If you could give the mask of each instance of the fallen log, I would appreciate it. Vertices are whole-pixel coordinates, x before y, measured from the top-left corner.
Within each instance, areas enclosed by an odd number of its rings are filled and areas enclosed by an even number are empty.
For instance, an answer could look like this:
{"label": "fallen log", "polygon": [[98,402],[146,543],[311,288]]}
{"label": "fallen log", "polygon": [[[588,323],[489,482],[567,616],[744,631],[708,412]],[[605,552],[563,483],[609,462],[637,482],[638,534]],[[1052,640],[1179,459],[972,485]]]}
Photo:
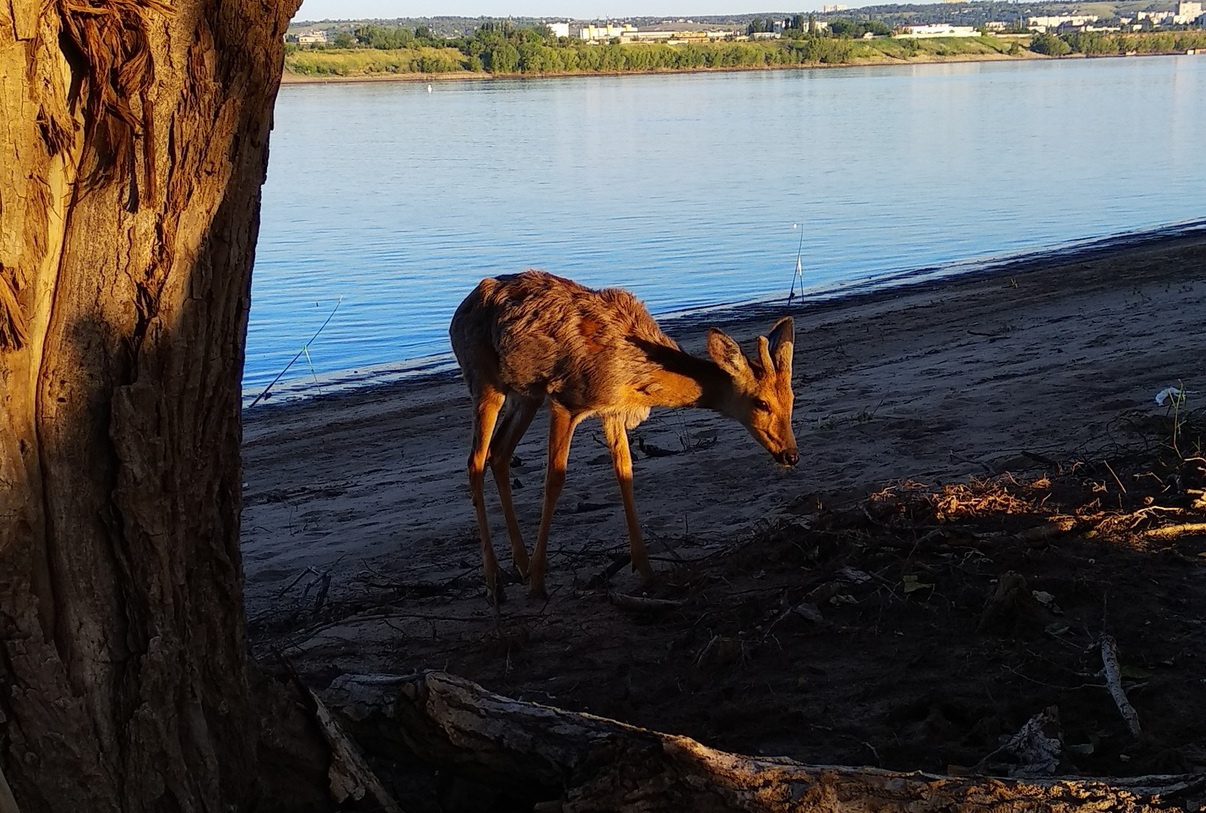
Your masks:
{"label": "fallen log", "polygon": [[415,676],[343,676],[322,695],[366,748],[388,757],[411,759],[415,756],[506,794],[525,806],[571,813],[602,811],[764,811],[768,812],[959,811],[1148,811],[1189,808],[1206,800],[1206,775],[1099,779],[1069,778],[1040,780],[893,772],[870,768],[802,765],[786,759],[732,754],[711,749],[687,737],[660,733],[599,717],[516,700],[491,693],[471,682],[445,673],[431,672]]}

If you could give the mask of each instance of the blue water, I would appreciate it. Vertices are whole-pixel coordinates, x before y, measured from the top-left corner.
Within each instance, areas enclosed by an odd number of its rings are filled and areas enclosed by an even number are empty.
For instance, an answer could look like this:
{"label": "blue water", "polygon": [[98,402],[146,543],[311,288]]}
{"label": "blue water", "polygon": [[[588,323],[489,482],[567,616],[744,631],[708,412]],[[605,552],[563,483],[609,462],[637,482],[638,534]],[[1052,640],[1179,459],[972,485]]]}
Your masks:
{"label": "blue water", "polygon": [[[537,266],[591,285],[631,287],[656,314],[786,295],[800,248],[806,285],[817,290],[912,269],[993,258],[1206,218],[1206,57],[1178,57],[1012,62],[689,75],[446,82],[283,86],[278,99],[255,270],[244,387],[255,396],[306,347],[281,381],[321,377],[358,381],[448,353],[446,324],[459,301],[481,277]],[[336,307],[330,322],[312,343],[310,339]]]}

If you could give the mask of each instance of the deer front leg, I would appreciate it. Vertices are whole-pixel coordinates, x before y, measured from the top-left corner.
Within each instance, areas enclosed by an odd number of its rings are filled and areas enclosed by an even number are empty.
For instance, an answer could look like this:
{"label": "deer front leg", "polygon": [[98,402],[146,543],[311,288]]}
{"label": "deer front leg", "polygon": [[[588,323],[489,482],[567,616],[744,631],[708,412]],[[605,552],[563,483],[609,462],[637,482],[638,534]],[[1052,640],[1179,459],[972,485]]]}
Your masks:
{"label": "deer front leg", "polygon": [[475,395],[473,434],[468,462],[468,478],[478,524],[486,583],[488,600],[497,605],[506,601],[500,571],[492,545],[484,496],[484,473],[491,439],[497,419],[505,398],[502,392],[487,386]]}
{"label": "deer front leg", "polygon": [[540,525],[536,542],[529,566],[529,592],[532,597],[548,599],[544,583],[546,569],[547,545],[553,513],[564,483],[568,457],[573,432],[578,420],[569,411],[555,402],[550,402],[550,411],[548,457]]}
{"label": "deer front leg", "polygon": [[614,470],[620,489],[626,517],[630,547],[630,553],[633,570],[639,572],[644,580],[649,582],[653,577],[653,572],[649,562],[636,510],[632,483],[633,477],[632,460],[626,431],[622,419],[613,417],[605,417],[603,421],[605,436],[612,455]]}

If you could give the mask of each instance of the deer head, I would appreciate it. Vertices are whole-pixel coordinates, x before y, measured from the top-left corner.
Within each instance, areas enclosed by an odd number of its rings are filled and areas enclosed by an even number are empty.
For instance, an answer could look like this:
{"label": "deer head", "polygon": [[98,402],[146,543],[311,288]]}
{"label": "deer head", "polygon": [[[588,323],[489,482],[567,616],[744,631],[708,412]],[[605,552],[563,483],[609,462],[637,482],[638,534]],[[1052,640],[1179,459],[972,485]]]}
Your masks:
{"label": "deer head", "polygon": [[792,423],[792,413],[794,398],[791,381],[794,340],[794,323],[791,317],[784,317],[774,325],[768,337],[758,337],[758,359],[747,358],[736,341],[715,327],[709,331],[707,345],[708,355],[733,381],[733,389],[720,404],[720,411],[739,421],[781,466],[795,466],[799,459]]}

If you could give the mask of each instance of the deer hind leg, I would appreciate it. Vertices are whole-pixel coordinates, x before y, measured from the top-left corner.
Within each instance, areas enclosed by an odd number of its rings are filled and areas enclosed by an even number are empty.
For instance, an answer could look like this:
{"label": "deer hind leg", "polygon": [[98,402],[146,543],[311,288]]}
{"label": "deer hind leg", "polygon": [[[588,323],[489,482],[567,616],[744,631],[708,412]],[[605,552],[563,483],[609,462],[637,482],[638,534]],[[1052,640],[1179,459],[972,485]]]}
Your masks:
{"label": "deer hind leg", "polygon": [[540,527],[529,567],[529,594],[537,598],[547,598],[544,582],[547,554],[547,545],[553,513],[564,483],[570,444],[574,429],[582,416],[575,417],[566,409],[555,402],[550,402],[549,439],[547,464]]}
{"label": "deer hind leg", "polygon": [[603,418],[603,426],[606,439],[612,455],[614,471],[619,485],[626,518],[630,547],[632,567],[647,581],[653,579],[653,572],[650,566],[636,510],[633,489],[633,469],[627,434],[622,418],[608,416]]}
{"label": "deer hind leg", "polygon": [[491,442],[489,460],[499,493],[510,542],[513,563],[521,576],[526,577],[529,569],[529,561],[513,505],[510,478],[510,466],[514,451],[541,406],[541,401],[525,398],[513,394],[507,398],[509,406],[499,423]]}
{"label": "deer hind leg", "polygon": [[493,603],[502,604],[505,598],[500,571],[490,537],[489,525],[484,497],[484,472],[489,453],[491,439],[505,397],[502,392],[488,385],[483,385],[475,395],[473,433],[468,461],[468,477],[479,530],[488,597]]}

